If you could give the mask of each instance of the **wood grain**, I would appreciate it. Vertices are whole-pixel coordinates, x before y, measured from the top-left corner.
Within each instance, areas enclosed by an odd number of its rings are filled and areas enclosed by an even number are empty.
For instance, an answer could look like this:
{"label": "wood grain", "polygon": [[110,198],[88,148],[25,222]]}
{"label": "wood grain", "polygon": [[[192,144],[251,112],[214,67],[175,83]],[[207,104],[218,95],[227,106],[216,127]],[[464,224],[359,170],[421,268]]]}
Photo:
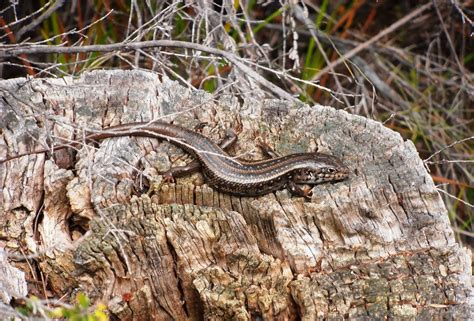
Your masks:
{"label": "wood grain", "polygon": [[[314,188],[311,202],[293,197],[285,190],[256,198],[240,198],[216,192],[204,184],[199,174],[179,179],[175,184],[161,184],[157,172],[191,161],[190,156],[171,144],[156,139],[129,137],[105,140],[96,146],[85,146],[81,149],[29,155],[0,165],[0,180],[2,188],[0,224],[0,246],[10,253],[18,252],[19,243],[29,254],[38,254],[33,263],[48,276],[48,286],[57,298],[84,290],[93,300],[107,303],[112,316],[122,319],[146,320],[257,319],[375,318],[470,319],[472,309],[470,253],[455,242],[445,207],[413,144],[378,122],[328,107],[300,105],[276,99],[240,101],[228,94],[217,98],[206,92],[188,89],[171,80],[141,71],[97,71],[72,79],[21,79],[2,81],[0,158],[42,148],[49,141],[59,142],[59,138],[82,140],[82,129],[100,129],[121,123],[162,119],[191,128],[204,121],[203,134],[219,142],[227,128],[242,126],[239,142],[232,152],[247,159],[262,158],[255,141],[261,138],[281,154],[317,150],[340,157],[352,169],[350,179],[334,184],[323,184]],[[27,265],[17,265],[28,274]]]}

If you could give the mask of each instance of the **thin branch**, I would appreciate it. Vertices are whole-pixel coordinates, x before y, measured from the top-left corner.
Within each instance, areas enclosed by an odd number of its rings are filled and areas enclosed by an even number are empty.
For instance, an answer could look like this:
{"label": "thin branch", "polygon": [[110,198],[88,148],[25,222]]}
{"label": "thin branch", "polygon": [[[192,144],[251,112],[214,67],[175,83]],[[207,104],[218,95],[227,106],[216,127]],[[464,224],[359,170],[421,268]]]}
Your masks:
{"label": "thin branch", "polygon": [[447,29],[443,18],[436,3],[436,1],[433,1],[434,7],[438,18],[441,24],[442,29],[444,33],[449,45],[449,50],[450,48],[453,57],[460,71],[463,75],[465,74],[463,65],[460,61],[455,49],[455,47]]}
{"label": "thin branch", "polygon": [[426,159],[423,161],[426,163],[432,158],[437,155],[444,151],[445,150],[457,144],[462,143],[466,141],[474,139],[474,136],[470,136],[472,137],[468,137],[461,140],[456,141],[447,146],[446,146],[443,148],[434,153]]}
{"label": "thin branch", "polygon": [[223,57],[240,69],[243,73],[256,81],[276,95],[281,98],[293,101],[297,101],[297,99],[279,87],[269,81],[242,62],[242,59],[231,52],[209,47],[199,44],[181,41],[167,40],[157,40],[153,41],[148,41],[129,43],[120,43],[101,45],[92,45],[77,47],[69,47],[49,45],[32,45],[26,46],[22,45],[10,46],[0,46],[0,60],[9,57],[14,57],[20,54],[59,53],[71,54],[76,53],[103,52],[111,52],[121,50],[131,50],[148,49],[161,47],[178,48],[183,48],[205,52]]}
{"label": "thin branch", "polygon": [[[42,11],[51,4],[51,1],[49,1],[40,8],[34,12],[26,16],[16,20],[12,22],[7,25],[3,26],[0,27],[0,29],[4,29],[9,28],[13,26],[26,20]],[[0,11],[0,14],[2,14],[10,7],[14,7],[13,3],[12,5],[11,5],[3,10]]]}
{"label": "thin branch", "polygon": [[[338,88],[341,93],[343,92],[343,88],[341,82],[340,84],[339,78],[335,72],[334,67],[331,62],[319,40],[317,35],[315,32],[317,29],[314,23],[309,19],[300,6],[296,5],[294,8],[296,18],[304,23],[307,28],[311,34],[313,39],[316,44],[320,54],[321,54],[328,66],[327,67],[331,73]],[[344,102],[347,106],[351,106],[347,98],[348,97],[343,96]],[[311,80],[313,81],[316,79],[314,78]]]}
{"label": "thin branch", "polygon": [[16,34],[16,39],[20,40],[24,34],[35,28],[40,24],[46,19],[50,17],[53,13],[63,5],[65,0],[55,0],[57,1],[42,14],[27,25],[22,27]]}
{"label": "thin branch", "polygon": [[51,37],[37,42],[31,43],[24,42],[23,45],[39,45],[43,43],[53,42],[52,41],[58,38],[64,38],[67,36],[74,35],[76,34],[83,38],[87,38],[87,36],[82,32],[87,30],[89,30],[88,29],[104,20],[115,11],[112,9],[109,11],[103,16],[93,21],[89,24],[78,30],[74,28],[66,32],[59,34],[55,35]]}
{"label": "thin branch", "polygon": [[431,8],[433,4],[429,2],[407,15],[403,18],[394,23],[380,32],[375,36],[353,49],[348,52],[326,67],[321,70],[314,76],[312,80],[316,80],[322,77],[326,73],[330,71],[337,66],[342,63],[351,58],[360,52],[368,48],[376,42],[382,38],[393,32],[405,24],[409,22],[414,18],[423,12]]}
{"label": "thin branch", "polygon": [[442,193],[448,196],[449,197],[454,199],[471,208],[474,208],[474,205],[467,202],[449,193],[438,187],[437,186],[437,191]]}
{"label": "thin branch", "polygon": [[[451,3],[456,9],[461,16],[463,23],[467,22],[466,21],[470,24],[471,30],[474,29],[474,24],[473,20],[470,19],[469,16],[467,16],[459,6],[459,4],[457,0],[450,0]],[[472,32],[471,35],[472,37]]]}

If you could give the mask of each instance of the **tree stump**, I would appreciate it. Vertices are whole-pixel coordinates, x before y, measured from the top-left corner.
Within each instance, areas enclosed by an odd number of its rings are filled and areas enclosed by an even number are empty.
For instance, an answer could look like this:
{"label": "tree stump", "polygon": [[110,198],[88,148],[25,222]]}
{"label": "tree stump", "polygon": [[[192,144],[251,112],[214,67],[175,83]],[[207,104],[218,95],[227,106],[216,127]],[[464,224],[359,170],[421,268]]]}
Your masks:
{"label": "tree stump", "polygon": [[[0,158],[52,147],[48,153],[34,153],[0,164],[1,189],[0,246],[11,256],[31,255],[28,260],[14,260],[11,264],[27,274],[17,273],[17,277],[40,280],[41,273],[51,297],[74,296],[78,291],[85,292],[93,301],[107,303],[111,319],[132,320],[244,320],[387,319],[472,319],[471,254],[455,242],[444,205],[413,144],[378,122],[328,107],[300,105],[275,99],[247,98],[242,102],[231,95],[221,94],[219,98],[203,91],[187,89],[176,82],[144,71],[95,71],[76,78],[48,79],[18,79],[1,81],[1,121]],[[242,127],[238,143],[230,153],[248,159],[262,159],[255,140],[263,140],[281,154],[317,150],[340,157],[351,169],[350,179],[341,182],[314,186],[312,200],[293,197],[285,190],[254,198],[233,196],[217,192],[203,183],[200,173],[178,179],[175,184],[165,184],[157,173],[188,162],[193,158],[174,145],[157,139],[134,137],[111,138],[96,144],[54,151],[54,146],[67,141],[84,142],[84,129],[97,130],[118,124],[156,119],[169,121],[190,128],[204,122],[203,134],[218,142],[229,128]],[[28,289],[33,294],[36,285],[30,281]],[[5,286],[0,275],[0,290]]]}

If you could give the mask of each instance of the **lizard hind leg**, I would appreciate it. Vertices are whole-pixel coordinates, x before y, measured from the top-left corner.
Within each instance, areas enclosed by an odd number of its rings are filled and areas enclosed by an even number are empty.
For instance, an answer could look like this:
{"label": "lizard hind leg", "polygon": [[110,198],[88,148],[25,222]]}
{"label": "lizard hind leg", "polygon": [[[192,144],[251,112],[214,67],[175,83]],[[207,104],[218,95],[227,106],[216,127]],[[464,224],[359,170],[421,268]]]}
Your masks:
{"label": "lizard hind leg", "polygon": [[281,156],[280,154],[279,154],[270,147],[267,143],[262,141],[259,141],[258,140],[257,145],[260,149],[262,151],[263,155],[269,158],[277,158]]}

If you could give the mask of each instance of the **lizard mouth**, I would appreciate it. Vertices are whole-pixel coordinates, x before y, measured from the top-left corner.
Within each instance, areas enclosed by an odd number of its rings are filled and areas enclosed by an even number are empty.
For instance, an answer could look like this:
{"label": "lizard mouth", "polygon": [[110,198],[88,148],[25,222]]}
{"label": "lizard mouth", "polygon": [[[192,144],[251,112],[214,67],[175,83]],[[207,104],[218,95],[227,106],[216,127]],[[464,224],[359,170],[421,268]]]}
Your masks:
{"label": "lizard mouth", "polygon": [[304,170],[298,173],[293,177],[293,181],[298,184],[305,184],[314,185],[326,182],[333,182],[340,181],[346,179],[349,175],[349,169],[344,169],[336,172],[328,172],[318,171]]}

